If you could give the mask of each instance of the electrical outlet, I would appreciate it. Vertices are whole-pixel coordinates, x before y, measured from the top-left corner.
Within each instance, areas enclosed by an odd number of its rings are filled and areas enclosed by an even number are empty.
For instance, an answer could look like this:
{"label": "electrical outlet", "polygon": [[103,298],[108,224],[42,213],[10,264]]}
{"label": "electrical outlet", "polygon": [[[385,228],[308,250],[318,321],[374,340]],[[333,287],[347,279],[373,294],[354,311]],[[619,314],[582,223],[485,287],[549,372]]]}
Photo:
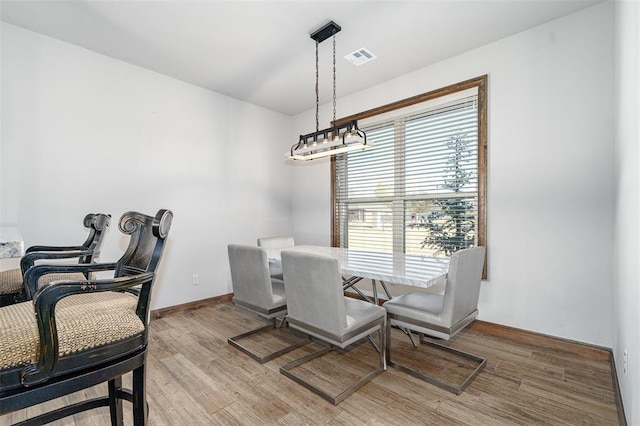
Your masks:
{"label": "electrical outlet", "polygon": [[628,368],[628,353],[626,349],[623,352],[623,371],[625,376],[627,376]]}
{"label": "electrical outlet", "polygon": [[192,285],[199,285],[199,275],[195,274],[196,275],[192,275]]}

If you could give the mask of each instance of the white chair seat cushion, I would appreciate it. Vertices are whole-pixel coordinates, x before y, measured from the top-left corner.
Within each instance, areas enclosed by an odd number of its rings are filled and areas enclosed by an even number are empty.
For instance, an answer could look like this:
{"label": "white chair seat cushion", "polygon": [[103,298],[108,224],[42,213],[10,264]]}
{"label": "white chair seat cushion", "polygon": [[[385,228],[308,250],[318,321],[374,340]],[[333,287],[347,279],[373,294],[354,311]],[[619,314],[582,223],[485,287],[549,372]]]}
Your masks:
{"label": "white chair seat cushion", "polygon": [[[375,322],[386,317],[386,310],[382,307],[360,300],[344,297],[345,305],[346,320],[347,324],[345,328],[338,334],[324,330],[315,330],[307,326],[291,321],[290,326],[303,332],[319,338],[324,341],[339,347],[344,348],[374,332],[378,326]],[[384,323],[379,325],[383,329]]]}
{"label": "white chair seat cushion", "polygon": [[409,317],[422,322],[438,325],[444,327],[448,327],[452,326],[450,319],[442,316],[444,295],[421,292],[410,292],[394,298],[387,302],[383,305],[387,312],[394,315],[399,315]]}
{"label": "white chair seat cushion", "polygon": [[345,297],[345,307],[347,322],[347,326],[343,333],[345,334],[363,325],[374,321],[379,318],[386,316],[386,310],[379,306],[361,300]]}
{"label": "white chair seat cushion", "polygon": [[284,287],[284,281],[277,279],[272,279],[271,281],[273,296],[273,306],[271,307],[276,307],[281,305],[285,303],[286,299]]}
{"label": "white chair seat cushion", "polygon": [[[63,299],[56,305],[56,321],[58,330],[59,348],[60,356],[101,346],[137,335],[145,331],[145,326],[135,312],[138,298],[130,294],[109,292],[73,295]],[[32,301],[28,301],[0,308],[0,370],[28,364],[36,361],[39,348],[39,335]]]}

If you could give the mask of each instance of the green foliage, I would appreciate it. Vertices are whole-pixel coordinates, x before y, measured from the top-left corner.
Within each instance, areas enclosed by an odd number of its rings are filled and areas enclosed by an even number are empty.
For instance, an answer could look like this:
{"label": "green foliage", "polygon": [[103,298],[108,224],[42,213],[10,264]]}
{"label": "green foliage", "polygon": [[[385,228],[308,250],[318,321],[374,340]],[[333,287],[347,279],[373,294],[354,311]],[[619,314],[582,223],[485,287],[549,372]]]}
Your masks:
{"label": "green foliage", "polygon": [[[468,198],[461,195],[433,200],[434,208],[427,216],[426,221],[420,226],[426,228],[427,234],[422,243],[422,249],[426,246],[449,256],[454,252],[474,245],[476,234],[476,221],[473,212],[475,206],[472,198]],[[466,148],[470,142],[465,138],[467,134],[457,134],[451,138],[447,145],[452,153],[447,162],[446,177],[441,187],[449,192],[458,193],[469,183],[476,173],[465,168],[464,165],[472,160],[472,153]]]}

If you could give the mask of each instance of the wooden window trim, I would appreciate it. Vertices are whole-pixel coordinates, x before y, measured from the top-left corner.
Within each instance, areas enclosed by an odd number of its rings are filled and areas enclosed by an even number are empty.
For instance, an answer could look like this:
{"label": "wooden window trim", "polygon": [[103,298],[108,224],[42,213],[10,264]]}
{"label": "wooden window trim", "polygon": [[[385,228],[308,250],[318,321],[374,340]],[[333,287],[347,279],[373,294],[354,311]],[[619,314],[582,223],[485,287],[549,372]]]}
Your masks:
{"label": "wooden window trim", "polygon": [[[487,75],[481,76],[391,103],[335,120],[334,125],[343,124],[352,120],[360,120],[410,106],[464,90],[476,87],[478,92],[478,229],[478,244],[487,248],[483,273],[483,279],[487,279],[488,249],[487,230],[487,211],[486,207],[487,195],[487,144],[488,140],[487,125]],[[330,169],[331,177],[331,246],[338,247],[340,242],[339,225],[335,207],[336,197],[335,191],[336,159],[332,156]]]}

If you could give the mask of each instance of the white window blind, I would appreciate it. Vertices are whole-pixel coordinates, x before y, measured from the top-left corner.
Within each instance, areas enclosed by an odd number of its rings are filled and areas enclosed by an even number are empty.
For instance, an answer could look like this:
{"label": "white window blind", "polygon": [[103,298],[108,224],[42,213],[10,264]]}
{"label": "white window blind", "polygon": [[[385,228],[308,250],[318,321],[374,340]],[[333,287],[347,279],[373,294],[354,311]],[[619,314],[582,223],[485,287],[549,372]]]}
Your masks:
{"label": "white window blind", "polygon": [[476,90],[470,97],[466,91],[463,97],[435,106],[411,107],[411,113],[383,119],[374,124],[361,125],[375,145],[372,149],[344,154],[336,157],[334,181],[334,228],[337,232],[340,246],[375,251],[447,256],[460,249],[477,245],[478,207],[478,99]]}

